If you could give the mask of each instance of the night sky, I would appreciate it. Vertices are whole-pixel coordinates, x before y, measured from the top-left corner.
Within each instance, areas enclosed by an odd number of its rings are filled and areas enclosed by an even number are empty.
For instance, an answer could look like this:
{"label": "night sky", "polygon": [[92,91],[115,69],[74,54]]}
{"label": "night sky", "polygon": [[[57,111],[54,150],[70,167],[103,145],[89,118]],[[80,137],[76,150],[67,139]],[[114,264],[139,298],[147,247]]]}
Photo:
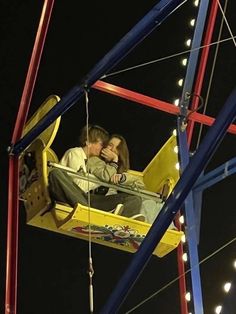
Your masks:
{"label": "night sky", "polygon": [[[62,97],[74,86],[78,84],[93,67],[158,1],[146,0],[141,2],[129,1],[116,3],[109,1],[61,1],[55,2],[29,113],[29,118],[45,99],[52,93]],[[88,291],[88,242],[39,229],[26,225],[24,208],[22,203],[20,209],[18,287],[18,314],[89,314]],[[1,89],[1,108],[0,119],[2,131],[1,160],[1,217],[0,221],[1,249],[0,313],[4,313],[7,205],[7,187],[8,159],[7,148],[10,144],[40,15],[43,1],[18,0],[8,1],[2,0],[0,10],[1,20],[0,79]],[[89,122],[103,126],[111,133],[120,133],[127,139],[131,158],[131,169],[142,171],[148,163],[169,137],[176,126],[176,117],[145,106],[91,89],[89,95]],[[203,192],[199,250],[199,260],[204,259],[235,237],[236,223],[235,198],[235,176],[230,176]],[[193,4],[193,0],[189,1],[170,16],[111,71],[111,73],[188,50],[184,42],[193,35],[193,29],[189,25],[189,21],[197,15],[197,9]],[[184,77],[186,68],[181,65],[181,61],[186,55],[177,56],[107,77],[104,81],[171,103],[181,95],[181,89],[177,84],[178,79]],[[215,118],[231,92],[235,88],[236,74],[236,47],[231,39],[219,45],[214,72],[210,90],[209,86],[216,48],[215,44],[211,48],[201,97],[206,101],[209,88],[206,114]],[[200,268],[201,274],[204,308],[206,314],[214,313],[214,307],[223,302],[228,302],[222,289],[223,283],[231,280],[235,274],[232,264],[236,256],[236,244],[234,242],[202,264]],[[133,257],[132,254],[93,244],[92,248],[95,273],[94,278],[94,296],[95,314],[99,312],[124,271]],[[176,250],[161,259],[152,256],[118,313],[125,313],[149,296],[158,291],[178,276]],[[71,108],[63,115],[60,128],[52,147],[60,159],[66,149],[78,145],[79,130],[86,124],[85,99],[81,98],[76,105]],[[148,313],[173,314],[180,313],[178,282],[176,281],[131,313],[141,314]],[[234,135],[228,133],[205,170],[207,172],[235,157],[236,139]],[[235,1],[229,0],[226,15],[232,33],[236,35]],[[212,41],[217,41],[222,15],[219,10]],[[196,124],[191,149],[192,153],[196,150],[200,127]],[[231,37],[225,23],[220,37],[223,39]],[[210,127],[203,127],[201,138],[205,135]],[[236,310],[231,310],[227,314],[235,314]],[[191,279],[187,274],[187,285]],[[222,7],[226,2],[221,0]]]}

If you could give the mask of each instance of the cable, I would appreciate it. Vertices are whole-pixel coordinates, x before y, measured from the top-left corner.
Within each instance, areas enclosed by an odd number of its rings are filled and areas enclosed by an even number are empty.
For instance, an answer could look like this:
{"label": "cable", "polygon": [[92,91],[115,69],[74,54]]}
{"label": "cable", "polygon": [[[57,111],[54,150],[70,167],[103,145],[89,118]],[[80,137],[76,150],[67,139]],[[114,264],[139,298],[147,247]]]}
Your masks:
{"label": "cable", "polygon": [[[213,79],[214,72],[216,64],[217,57],[219,49],[220,38],[222,34],[223,26],[223,18],[222,18],[219,31],[216,48],[213,60],[212,70],[211,70],[209,82],[206,94],[205,103],[203,111],[203,114],[207,113],[206,112],[207,107],[210,93],[211,88]],[[199,146],[203,128],[203,124],[200,124],[200,127],[197,140],[196,146],[196,150],[197,150]],[[224,7],[224,11],[225,13],[227,8],[228,2],[228,0],[226,0]]]}
{"label": "cable", "polygon": [[[230,34],[233,42],[236,48],[236,42],[235,40],[232,32],[226,17],[225,14],[225,10],[223,10],[219,0],[217,0],[219,7],[221,11],[222,15],[227,27]],[[227,1],[225,2],[227,3]],[[227,4],[225,5],[227,6]]]}
{"label": "cable", "polygon": [[177,53],[164,57],[150,61],[140,64],[124,69],[110,73],[111,74],[106,74],[101,77],[101,79],[108,78],[106,77],[114,76],[118,74],[142,67],[158,62],[167,60],[178,56],[182,55],[199,50],[203,48],[208,47],[219,44],[220,43],[226,42],[236,38],[236,36],[232,36],[234,37],[229,37],[221,40],[219,41],[213,42],[207,45],[202,45],[202,46],[191,49],[186,50],[182,52]]}
{"label": "cable", "polygon": [[[161,288],[145,299],[139,303],[134,307],[126,312],[124,313],[127,314],[131,313],[135,310],[148,301],[158,294],[163,291],[168,287],[174,283],[182,277],[189,273],[193,268],[197,266],[197,265],[195,265],[187,270],[185,273],[180,276],[177,277],[169,282]],[[234,242],[236,241],[236,237],[226,243],[209,255],[200,261],[198,264],[198,266],[209,260],[211,258],[230,245]]]}
{"label": "cable", "polygon": [[[89,245],[88,244],[89,250],[88,266],[89,284],[89,299],[90,313],[93,313],[94,309],[93,286],[93,278],[94,272],[92,256],[92,250],[91,231],[91,213],[90,208],[91,210],[90,193],[90,182],[88,177],[88,179],[88,206],[88,223]],[[87,144],[88,150],[88,159],[89,157],[89,142],[90,144],[88,127],[89,123],[89,113],[88,106],[89,102],[88,91],[85,87],[85,96],[86,116],[86,134],[88,145]]]}

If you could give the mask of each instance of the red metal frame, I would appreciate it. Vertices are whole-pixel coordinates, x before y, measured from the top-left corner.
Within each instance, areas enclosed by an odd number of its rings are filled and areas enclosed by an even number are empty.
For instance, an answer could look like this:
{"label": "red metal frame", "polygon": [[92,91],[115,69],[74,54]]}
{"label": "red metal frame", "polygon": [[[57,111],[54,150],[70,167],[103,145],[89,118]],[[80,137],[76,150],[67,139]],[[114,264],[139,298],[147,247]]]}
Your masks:
{"label": "red metal frame", "polygon": [[[8,198],[8,210],[7,233],[7,246],[6,269],[6,282],[5,305],[5,314],[11,313],[15,314],[17,307],[17,278],[18,256],[18,237],[19,215],[19,202],[18,198],[19,176],[19,161],[18,156],[13,156],[9,155],[9,175]],[[44,44],[53,6],[55,0],[45,0],[43,7],[31,58],[19,108],[16,122],[12,138],[12,144],[15,144],[21,137],[24,126],[27,116],[33,92]]]}
{"label": "red metal frame", "polygon": [[[92,87],[95,89],[126,99],[147,106],[166,112],[171,114],[178,115],[180,111],[179,112],[179,108],[172,104],[147,96],[112,84],[101,81],[97,81]],[[191,110],[187,112],[192,114],[189,115],[189,121],[192,121],[204,124],[210,126],[215,122],[215,118],[195,112],[191,113]],[[232,123],[228,130],[229,133],[236,134],[236,125]]]}

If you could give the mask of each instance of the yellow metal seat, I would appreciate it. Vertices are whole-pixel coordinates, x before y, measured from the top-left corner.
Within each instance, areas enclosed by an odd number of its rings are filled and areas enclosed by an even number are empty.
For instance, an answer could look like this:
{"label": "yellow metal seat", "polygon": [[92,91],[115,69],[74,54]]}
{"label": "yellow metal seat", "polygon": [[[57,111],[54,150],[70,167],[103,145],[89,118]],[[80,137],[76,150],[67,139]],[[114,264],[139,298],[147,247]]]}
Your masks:
{"label": "yellow metal seat", "polygon": [[[47,161],[58,162],[56,154],[52,151],[50,147],[59,127],[60,117],[27,148],[22,157],[22,172],[20,177],[21,197],[24,201],[27,217],[27,224],[64,234],[81,239],[88,240],[89,233],[93,242],[129,252],[135,252],[139,247],[150,228],[150,224],[138,221],[125,217],[117,215],[78,204],[76,208],[72,208],[65,204],[61,204],[57,202],[52,202],[48,190],[48,173],[50,169]],[[174,166],[177,160],[177,156],[172,149],[176,144],[176,139],[172,136],[157,154],[143,172],[129,171],[136,175],[142,176],[145,183],[149,191],[162,193],[163,186],[169,184],[169,192],[178,179]],[[161,257],[167,254],[177,247],[183,233],[178,231],[168,229],[153,253],[156,256]],[[29,121],[26,126],[24,135],[60,100],[57,96],[50,96],[42,105],[37,112]],[[168,154],[174,154],[171,158],[167,157]],[[167,163],[168,167],[164,167]],[[156,179],[156,172],[158,175]]]}

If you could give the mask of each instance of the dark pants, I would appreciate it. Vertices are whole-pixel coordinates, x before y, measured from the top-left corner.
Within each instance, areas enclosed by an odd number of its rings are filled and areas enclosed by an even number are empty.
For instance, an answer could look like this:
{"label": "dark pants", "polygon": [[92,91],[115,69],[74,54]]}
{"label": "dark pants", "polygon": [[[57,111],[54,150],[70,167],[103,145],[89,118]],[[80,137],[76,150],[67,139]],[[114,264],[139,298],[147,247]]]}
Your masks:
{"label": "dark pants", "polygon": [[[69,204],[71,207],[75,207],[76,204],[79,203],[83,205],[88,206],[88,194],[83,191],[78,185],[73,182],[73,180],[67,173],[60,169],[54,169],[50,171],[48,179],[49,179],[49,191],[51,196],[53,200]],[[128,193],[120,193],[104,196],[106,195],[90,194],[90,206],[96,209],[107,211],[112,211],[119,204],[123,204],[124,206],[123,216],[130,217],[136,214],[140,213],[142,202],[141,197],[127,194]]]}

